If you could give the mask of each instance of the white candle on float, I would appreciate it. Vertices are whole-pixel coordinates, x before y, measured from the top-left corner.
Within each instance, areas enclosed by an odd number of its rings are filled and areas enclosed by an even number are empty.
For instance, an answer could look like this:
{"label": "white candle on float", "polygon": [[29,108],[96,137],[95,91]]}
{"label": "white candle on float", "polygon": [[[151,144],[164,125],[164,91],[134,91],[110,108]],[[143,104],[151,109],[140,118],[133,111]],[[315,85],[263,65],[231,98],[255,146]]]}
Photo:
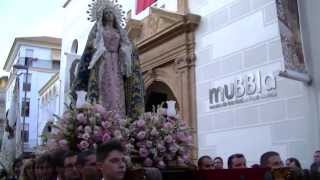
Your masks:
{"label": "white candle on float", "polygon": [[176,101],[170,100],[165,102],[167,103],[167,108],[166,113],[167,111],[167,116],[172,116],[172,117],[176,115],[176,111],[175,107]]}
{"label": "white candle on float", "polygon": [[76,91],[77,96],[76,107],[77,108],[81,108],[85,106],[86,102],[86,96],[87,92],[82,90],[80,91]]}

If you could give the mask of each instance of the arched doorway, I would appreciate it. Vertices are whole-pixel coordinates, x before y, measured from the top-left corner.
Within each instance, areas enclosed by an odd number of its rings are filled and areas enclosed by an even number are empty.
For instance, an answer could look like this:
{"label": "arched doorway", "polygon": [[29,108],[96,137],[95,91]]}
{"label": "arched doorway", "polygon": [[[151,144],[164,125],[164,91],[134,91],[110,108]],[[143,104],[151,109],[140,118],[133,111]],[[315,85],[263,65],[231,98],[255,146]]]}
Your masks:
{"label": "arched doorway", "polygon": [[177,102],[176,104],[176,108],[178,111],[178,104],[177,100],[169,86],[168,86],[164,83],[159,81],[155,81],[148,87],[146,91],[145,104],[145,108],[146,112],[151,112],[153,109],[153,107],[157,108],[159,104],[160,105],[163,104],[163,107],[166,108],[167,106],[165,102],[169,100],[173,100]]}

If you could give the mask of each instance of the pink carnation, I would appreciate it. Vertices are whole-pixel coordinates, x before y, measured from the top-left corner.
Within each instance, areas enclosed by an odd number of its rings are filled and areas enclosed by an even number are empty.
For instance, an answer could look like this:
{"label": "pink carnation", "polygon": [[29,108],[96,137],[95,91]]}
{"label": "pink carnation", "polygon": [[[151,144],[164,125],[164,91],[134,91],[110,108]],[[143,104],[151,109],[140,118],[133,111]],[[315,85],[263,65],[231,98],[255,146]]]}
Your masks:
{"label": "pink carnation", "polygon": [[154,136],[158,136],[159,134],[159,133],[156,128],[153,128],[150,133],[150,135]]}
{"label": "pink carnation", "polygon": [[173,159],[172,155],[171,155],[167,153],[166,155],[165,153],[165,159],[171,161],[169,160],[173,160]]}
{"label": "pink carnation", "polygon": [[103,128],[107,129],[111,127],[113,125],[108,121],[103,121],[101,124]]}
{"label": "pink carnation", "polygon": [[126,119],[121,119],[119,122],[119,123],[121,126],[125,126],[127,123]]}
{"label": "pink carnation", "polygon": [[94,131],[93,133],[95,141],[99,141],[97,142],[102,141],[102,133],[98,132],[99,131]]}
{"label": "pink carnation", "polygon": [[159,144],[158,143],[157,148],[160,153],[164,153],[166,151],[166,147],[161,144]]}
{"label": "pink carnation", "polygon": [[89,143],[86,141],[81,141],[79,145],[79,148],[83,150],[88,148],[89,147]]}
{"label": "pink carnation", "polygon": [[114,137],[119,138],[117,139],[121,139],[122,138],[122,134],[121,131],[117,130],[115,130],[114,133]]}
{"label": "pink carnation", "polygon": [[162,160],[158,162],[157,167],[160,168],[165,168],[166,166],[164,162],[164,160],[163,162]]}
{"label": "pink carnation", "polygon": [[129,143],[125,145],[126,149],[130,151],[130,150],[134,150],[135,147],[131,144]]}
{"label": "pink carnation", "polygon": [[76,117],[79,122],[82,123],[86,123],[86,118],[84,114],[82,113],[77,114],[77,117]]}
{"label": "pink carnation", "polygon": [[140,147],[139,152],[140,157],[143,157],[144,158],[148,156],[149,154],[148,150],[145,148],[141,148]]}
{"label": "pink carnation", "polygon": [[83,133],[78,133],[77,136],[77,138],[81,139],[83,137]]}
{"label": "pink carnation", "polygon": [[71,114],[68,112],[64,112],[62,118],[64,120],[70,119],[71,118]]}
{"label": "pink carnation", "polygon": [[138,120],[136,125],[138,125],[136,126],[140,128],[144,127],[145,123],[146,122],[142,119],[140,119]]}
{"label": "pink carnation", "polygon": [[177,139],[184,142],[187,141],[187,137],[185,133],[183,132],[178,132],[177,135]]}
{"label": "pink carnation", "polygon": [[137,137],[139,140],[143,140],[145,138],[146,134],[146,132],[144,131],[139,132],[137,135]]}
{"label": "pink carnation", "polygon": [[83,139],[88,140],[89,140],[90,136],[88,133],[84,133],[82,136]]}
{"label": "pink carnation", "polygon": [[89,135],[92,131],[92,130],[90,126],[85,126],[84,130],[86,134],[87,132]]}
{"label": "pink carnation", "polygon": [[147,147],[145,142],[138,142],[136,143],[137,147],[142,148],[146,148]]}
{"label": "pink carnation", "polygon": [[152,141],[147,141],[146,144],[147,147],[150,148],[153,146],[153,145]]}
{"label": "pink carnation", "polygon": [[81,124],[79,127],[78,125],[77,131],[83,131],[83,126]]}
{"label": "pink carnation", "polygon": [[105,133],[102,138],[102,141],[105,142],[109,141],[111,138],[111,136],[107,133]]}
{"label": "pink carnation", "polygon": [[172,123],[168,122],[167,121],[164,125],[164,128],[167,129],[172,129],[173,127]]}
{"label": "pink carnation", "polygon": [[173,144],[169,146],[169,148],[170,152],[175,153],[178,151],[178,147],[177,144]]}
{"label": "pink carnation", "polygon": [[101,127],[97,126],[94,126],[94,131],[96,131],[100,132],[101,131]]}
{"label": "pink carnation", "polygon": [[173,139],[171,135],[168,135],[164,137],[164,141],[167,143],[172,143],[173,141]]}

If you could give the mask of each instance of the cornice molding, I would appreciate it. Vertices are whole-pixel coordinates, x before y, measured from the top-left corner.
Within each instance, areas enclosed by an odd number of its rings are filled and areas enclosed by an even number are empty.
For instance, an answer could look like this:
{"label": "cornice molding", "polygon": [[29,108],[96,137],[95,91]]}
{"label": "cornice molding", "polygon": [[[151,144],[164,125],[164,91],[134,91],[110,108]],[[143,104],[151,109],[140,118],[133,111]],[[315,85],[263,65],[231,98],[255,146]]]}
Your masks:
{"label": "cornice molding", "polygon": [[140,21],[131,19],[130,18],[127,25],[127,29],[130,37],[138,48],[140,54],[160,44],[164,43],[180,34],[187,33],[195,31],[196,27],[199,25],[201,17],[198,15],[188,13],[184,15],[170,12],[162,10],[157,8],[151,7],[150,10],[150,15]]}

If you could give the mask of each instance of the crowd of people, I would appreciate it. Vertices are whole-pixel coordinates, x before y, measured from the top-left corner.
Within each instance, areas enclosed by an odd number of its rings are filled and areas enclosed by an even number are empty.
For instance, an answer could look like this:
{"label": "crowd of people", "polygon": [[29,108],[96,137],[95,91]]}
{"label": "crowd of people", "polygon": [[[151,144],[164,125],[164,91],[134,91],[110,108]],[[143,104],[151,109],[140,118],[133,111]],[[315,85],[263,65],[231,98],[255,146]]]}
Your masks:
{"label": "crowd of people", "polygon": [[[62,149],[42,154],[38,156],[31,156],[27,158],[22,158],[16,159],[13,165],[13,172],[10,176],[3,170],[1,174],[2,178],[8,180],[92,180],[124,180],[126,173],[128,160],[125,155],[125,150],[120,141],[112,140],[107,143],[101,145],[95,150],[89,150],[79,153],[63,150]],[[262,168],[277,169],[286,167],[304,177],[309,177],[313,174],[320,174],[320,150],[314,153],[314,161],[310,167],[310,169],[303,169],[298,159],[294,158],[288,158],[284,163],[281,159],[279,153],[272,151],[267,152],[261,155],[260,160],[260,164],[255,164],[249,167],[247,165],[246,157],[242,154],[234,154],[228,157],[226,168],[228,169],[251,168]],[[198,159],[198,170],[205,170],[224,169],[224,160],[220,157],[211,158],[210,156],[203,156]],[[161,176],[160,171],[150,171],[149,174],[153,180],[160,180]]]}
{"label": "crowd of people", "polygon": [[124,179],[126,168],[125,149],[119,141],[113,140],[100,146],[95,150],[90,150],[78,153],[62,150],[57,150],[53,152],[49,152],[39,155],[38,157],[32,156],[28,158],[20,159],[16,159],[13,165],[13,172],[11,176],[8,175],[4,172],[2,172],[2,178],[10,180],[58,180],[98,180],[102,179],[107,180],[120,180]]}
{"label": "crowd of people", "polygon": [[[273,151],[269,151],[261,155],[260,160],[260,164],[254,164],[248,168],[246,157],[242,154],[239,153],[229,156],[227,162],[227,169],[252,168],[262,168],[277,169],[286,167],[290,170],[296,173],[300,176],[306,177],[316,176],[320,178],[319,173],[320,175],[320,149],[314,152],[313,158],[313,162],[310,167],[310,169],[303,169],[298,159],[293,157],[286,159],[285,164],[282,160],[279,153]],[[221,157],[210,158],[212,157],[206,155],[198,158],[198,169],[201,170],[224,169],[224,163]]]}

